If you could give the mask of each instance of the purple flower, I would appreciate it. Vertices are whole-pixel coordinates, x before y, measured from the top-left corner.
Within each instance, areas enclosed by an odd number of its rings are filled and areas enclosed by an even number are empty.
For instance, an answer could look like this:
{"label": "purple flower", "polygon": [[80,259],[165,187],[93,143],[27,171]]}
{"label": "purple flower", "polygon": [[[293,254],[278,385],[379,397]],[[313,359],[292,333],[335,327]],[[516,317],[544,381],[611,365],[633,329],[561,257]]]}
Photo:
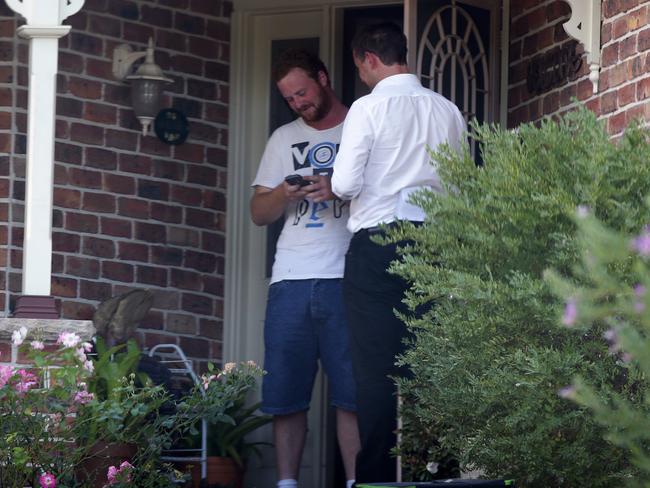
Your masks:
{"label": "purple flower", "polygon": [[631,246],[636,252],[642,256],[650,256],[650,230],[647,226],[642,233],[631,241]]}
{"label": "purple flower", "polygon": [[574,399],[576,395],[576,391],[575,387],[570,385],[563,388],[558,391],[557,393],[561,398],[570,399]]}
{"label": "purple flower", "polygon": [[564,313],[562,319],[562,323],[567,327],[572,327],[575,323],[577,319],[577,302],[575,298],[572,297],[567,300],[565,307]]}
{"label": "purple flower", "polygon": [[14,374],[14,368],[8,365],[0,365],[0,388],[1,388],[7,384]]}
{"label": "purple flower", "polygon": [[585,218],[589,216],[590,210],[589,206],[583,205],[579,205],[576,210],[576,213],[579,218]]}

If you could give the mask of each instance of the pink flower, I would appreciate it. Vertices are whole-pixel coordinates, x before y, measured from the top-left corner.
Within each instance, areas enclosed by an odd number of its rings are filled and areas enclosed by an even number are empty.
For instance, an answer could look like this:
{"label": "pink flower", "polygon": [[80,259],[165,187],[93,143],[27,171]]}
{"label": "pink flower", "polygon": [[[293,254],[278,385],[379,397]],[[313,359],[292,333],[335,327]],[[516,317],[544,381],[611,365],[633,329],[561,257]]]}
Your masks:
{"label": "pink flower", "polygon": [[564,313],[562,318],[562,322],[565,326],[570,327],[574,325],[577,319],[577,302],[575,298],[569,298],[566,303]]}
{"label": "pink flower", "polygon": [[75,403],[82,404],[86,404],[93,400],[95,395],[84,390],[80,390],[75,394],[74,399],[73,399]]}
{"label": "pink flower", "polygon": [[61,344],[66,347],[70,348],[74,347],[81,342],[81,338],[77,334],[69,332],[63,332],[58,336],[57,343]]}
{"label": "pink flower", "polygon": [[109,466],[107,474],[108,486],[113,485],[119,483],[131,482],[131,471],[134,467],[127,461],[123,461],[118,468],[114,466]]}
{"label": "pink flower", "polygon": [[42,488],[55,488],[56,486],[56,480],[55,476],[50,473],[45,472],[47,473],[45,473],[39,477],[39,483],[41,487]]}
{"label": "pink flower", "polygon": [[575,387],[571,386],[566,386],[558,391],[558,395],[562,398],[569,399],[574,399],[576,395],[576,391]]}
{"label": "pink flower", "polygon": [[91,373],[94,371],[94,363],[90,360],[88,360],[84,362],[83,367],[86,370]]}
{"label": "pink flower", "polygon": [[14,374],[14,368],[8,365],[0,365],[0,388],[1,388],[7,384]]}
{"label": "pink flower", "polygon": [[37,350],[43,350],[45,346],[43,342],[41,341],[35,340],[30,343],[32,349]]}
{"label": "pink flower", "polygon": [[16,391],[20,393],[24,393],[28,391],[37,385],[36,377],[34,374],[30,373],[23,369],[17,371],[20,378],[19,382],[15,386]]}
{"label": "pink flower", "polygon": [[639,299],[634,302],[634,308],[637,313],[643,312],[645,308],[645,303],[640,299],[644,297],[646,291],[646,287],[638,283],[634,288],[635,296]]}
{"label": "pink flower", "polygon": [[116,477],[118,474],[118,469],[114,466],[110,466],[108,469],[107,475],[107,479],[109,482],[109,484],[112,484],[116,482]]}

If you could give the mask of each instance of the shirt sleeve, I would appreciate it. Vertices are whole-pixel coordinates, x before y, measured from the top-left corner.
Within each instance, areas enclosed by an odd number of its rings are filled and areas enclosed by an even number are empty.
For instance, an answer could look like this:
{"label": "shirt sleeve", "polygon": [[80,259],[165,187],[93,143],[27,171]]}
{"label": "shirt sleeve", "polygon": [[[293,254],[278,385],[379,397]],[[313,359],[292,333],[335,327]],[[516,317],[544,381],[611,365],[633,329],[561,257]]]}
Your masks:
{"label": "shirt sleeve", "polygon": [[282,147],[280,133],[276,130],[268,140],[255,178],[251,185],[253,187],[260,186],[272,189],[281,183],[286,175],[283,174],[282,154],[279,149]]}
{"label": "shirt sleeve", "polygon": [[345,120],[342,133],[341,144],[334,163],[334,170],[332,178],[332,192],[343,200],[350,200],[354,198],[360,193],[364,182],[363,177],[368,158],[374,142],[374,131],[370,115],[362,105],[354,103],[349,110]]}

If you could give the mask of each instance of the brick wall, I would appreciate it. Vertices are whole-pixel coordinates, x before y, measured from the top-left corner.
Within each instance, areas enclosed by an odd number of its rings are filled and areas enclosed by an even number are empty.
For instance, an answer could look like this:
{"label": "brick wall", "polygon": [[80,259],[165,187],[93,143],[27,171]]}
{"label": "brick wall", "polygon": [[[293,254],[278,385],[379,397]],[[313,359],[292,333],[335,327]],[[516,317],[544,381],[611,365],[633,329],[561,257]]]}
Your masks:
{"label": "brick wall", "polygon": [[650,90],[650,30],[648,26],[650,1],[628,0],[606,0],[602,2],[601,51],[601,70],[598,94],[593,95],[585,55],[581,68],[574,78],[560,86],[536,95],[529,93],[526,84],[526,72],[531,59],[537,54],[554,50],[573,42],[564,31],[562,25],[570,16],[570,6],[561,0],[524,0],[512,2],[511,19],[509,109],[509,126],[515,126],[521,122],[538,120],[544,116],[563,112],[573,106],[572,97],[576,98],[606,121],[608,131],[615,137],[634,119],[650,120],[650,107],[647,100]]}
{"label": "brick wall", "polygon": [[[147,288],[155,294],[154,306],[140,329],[140,340],[148,346],[165,341],[179,344],[192,358],[221,358],[224,279],[229,48],[231,2],[226,0],[86,0],[83,10],[68,19],[73,31],[60,42],[56,129],[52,293],[59,301],[64,318],[89,319],[100,301],[135,288]],[[14,36],[18,19],[0,1],[0,247],[0,269],[0,308],[7,314],[20,290],[20,282],[24,188],[28,45]],[[182,146],[169,146],[151,135],[144,137],[130,107],[129,87],[111,76],[113,48],[125,42],[142,51],[150,35],[156,40],[156,61],[174,82],[167,90],[165,105],[181,109],[190,120],[190,136]]]}

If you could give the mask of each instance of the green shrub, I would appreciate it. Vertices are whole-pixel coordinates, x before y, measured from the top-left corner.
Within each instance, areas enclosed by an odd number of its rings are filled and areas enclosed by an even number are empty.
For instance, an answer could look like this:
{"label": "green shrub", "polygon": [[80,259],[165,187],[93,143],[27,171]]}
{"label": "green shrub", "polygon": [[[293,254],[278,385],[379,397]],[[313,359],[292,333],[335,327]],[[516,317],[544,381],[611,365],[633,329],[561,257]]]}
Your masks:
{"label": "green shrub", "polygon": [[506,131],[490,126],[473,127],[484,153],[484,167],[477,168],[468,154],[459,156],[446,149],[432,156],[449,196],[424,192],[416,198],[427,212],[427,222],[419,228],[407,227],[391,232],[391,239],[412,239],[413,244],[404,250],[403,259],[392,268],[413,283],[406,302],[418,313],[404,319],[415,334],[414,343],[402,360],[413,370],[413,379],[399,381],[407,403],[402,415],[406,426],[402,453],[412,473],[423,473],[426,462],[447,451],[455,453],[464,469],[481,469],[487,477],[516,478],[520,487],[612,487],[631,471],[625,451],[602,438],[603,431],[587,409],[559,397],[556,393],[578,374],[591,384],[611,384],[621,380],[621,367],[609,353],[598,327],[580,333],[557,326],[563,305],[543,278],[544,270],[551,267],[570,277],[579,258],[575,224],[571,217],[579,205],[584,205],[612,228],[633,234],[649,221],[650,213],[642,201],[650,191],[650,150],[645,129],[631,126],[617,143],[613,143],[593,114],[583,108],[557,121],[543,121],[539,127],[525,124],[516,131]]}
{"label": "green shrub", "polygon": [[574,384],[562,390],[562,396],[590,408],[597,422],[605,427],[607,440],[631,453],[631,461],[641,473],[630,485],[650,487],[650,391],[647,379],[650,375],[650,316],[648,312],[650,304],[650,271],[648,259],[650,255],[650,228],[646,227],[638,237],[610,230],[585,211],[576,219],[579,229],[579,242],[583,257],[573,274],[581,276],[582,286],[576,286],[576,279],[563,279],[550,271],[547,276],[558,296],[566,301],[564,319],[565,325],[576,329],[577,333],[606,329],[602,340],[608,344],[610,353],[620,366],[620,381],[610,384],[593,384],[580,377],[575,379]]}

